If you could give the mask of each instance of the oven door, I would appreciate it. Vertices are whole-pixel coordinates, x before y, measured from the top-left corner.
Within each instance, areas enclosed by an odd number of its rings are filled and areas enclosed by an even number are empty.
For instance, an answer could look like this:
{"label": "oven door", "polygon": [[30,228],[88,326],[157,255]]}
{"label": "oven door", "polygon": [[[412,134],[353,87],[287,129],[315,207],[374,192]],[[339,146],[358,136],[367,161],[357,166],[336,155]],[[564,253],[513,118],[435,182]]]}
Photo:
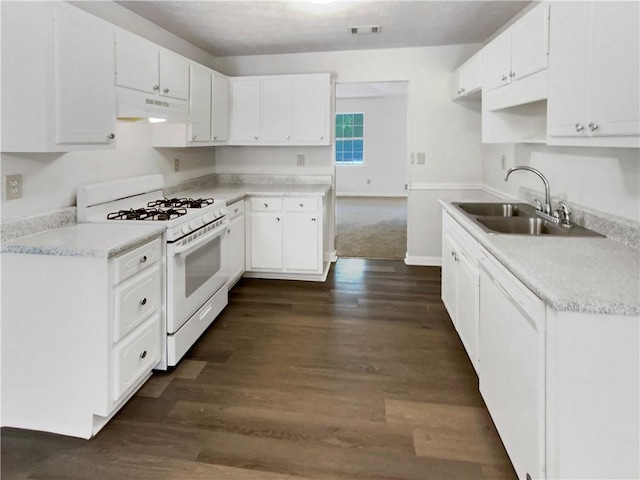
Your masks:
{"label": "oven door", "polygon": [[227,250],[226,243],[228,220],[218,227],[200,236],[195,232],[189,235],[194,240],[183,244],[179,241],[169,244],[167,248],[167,334],[173,334],[215,293],[224,286],[228,278],[227,265]]}

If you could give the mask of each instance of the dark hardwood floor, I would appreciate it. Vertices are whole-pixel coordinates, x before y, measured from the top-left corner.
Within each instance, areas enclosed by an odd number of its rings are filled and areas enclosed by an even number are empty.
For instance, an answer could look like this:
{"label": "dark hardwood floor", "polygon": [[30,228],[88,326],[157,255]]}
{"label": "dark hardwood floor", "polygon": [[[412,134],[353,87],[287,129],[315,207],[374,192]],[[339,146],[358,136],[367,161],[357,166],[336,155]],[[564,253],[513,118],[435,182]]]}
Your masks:
{"label": "dark hardwood floor", "polygon": [[477,378],[440,299],[440,276],[436,268],[406,266],[400,261],[344,259],[334,265],[326,283],[316,283],[243,279],[231,292],[229,306],[175,370],[155,375],[92,441],[7,428],[2,430],[2,479],[218,479],[285,480],[304,479],[515,479],[516,477],[478,391]]}

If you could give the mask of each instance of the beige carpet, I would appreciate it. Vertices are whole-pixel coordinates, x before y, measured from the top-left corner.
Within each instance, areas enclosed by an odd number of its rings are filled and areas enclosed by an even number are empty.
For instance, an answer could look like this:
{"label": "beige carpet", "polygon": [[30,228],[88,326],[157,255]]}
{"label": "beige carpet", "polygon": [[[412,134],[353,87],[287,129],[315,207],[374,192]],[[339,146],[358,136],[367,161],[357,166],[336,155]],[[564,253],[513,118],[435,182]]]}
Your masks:
{"label": "beige carpet", "polygon": [[406,254],[407,236],[407,198],[365,197],[337,197],[337,236],[336,245],[338,257],[348,257],[386,259],[404,259]]}

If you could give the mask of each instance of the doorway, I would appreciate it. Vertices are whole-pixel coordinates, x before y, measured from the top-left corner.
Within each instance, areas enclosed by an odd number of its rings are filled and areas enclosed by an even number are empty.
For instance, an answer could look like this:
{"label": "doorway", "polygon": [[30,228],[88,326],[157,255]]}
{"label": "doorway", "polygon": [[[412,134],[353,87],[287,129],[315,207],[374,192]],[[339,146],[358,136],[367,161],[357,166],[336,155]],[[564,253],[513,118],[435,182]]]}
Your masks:
{"label": "doorway", "polygon": [[336,134],[335,151],[336,173],[336,249],[338,257],[376,258],[381,259],[405,259],[407,244],[407,207],[408,157],[407,109],[408,82],[367,82],[363,83],[340,83],[336,85]]}

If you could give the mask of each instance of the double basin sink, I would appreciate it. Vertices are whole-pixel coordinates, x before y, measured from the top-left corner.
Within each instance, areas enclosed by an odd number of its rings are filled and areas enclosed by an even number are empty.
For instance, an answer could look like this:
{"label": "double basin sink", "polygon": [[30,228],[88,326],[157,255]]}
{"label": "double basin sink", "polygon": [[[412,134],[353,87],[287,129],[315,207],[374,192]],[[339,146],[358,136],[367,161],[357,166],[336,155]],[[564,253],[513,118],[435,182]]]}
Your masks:
{"label": "double basin sink", "polygon": [[602,236],[601,234],[577,225],[566,227],[537,216],[535,208],[525,203],[452,203],[452,205],[478,224],[482,230],[488,233],[493,233],[519,235],[541,235],[578,237],[583,236]]}

